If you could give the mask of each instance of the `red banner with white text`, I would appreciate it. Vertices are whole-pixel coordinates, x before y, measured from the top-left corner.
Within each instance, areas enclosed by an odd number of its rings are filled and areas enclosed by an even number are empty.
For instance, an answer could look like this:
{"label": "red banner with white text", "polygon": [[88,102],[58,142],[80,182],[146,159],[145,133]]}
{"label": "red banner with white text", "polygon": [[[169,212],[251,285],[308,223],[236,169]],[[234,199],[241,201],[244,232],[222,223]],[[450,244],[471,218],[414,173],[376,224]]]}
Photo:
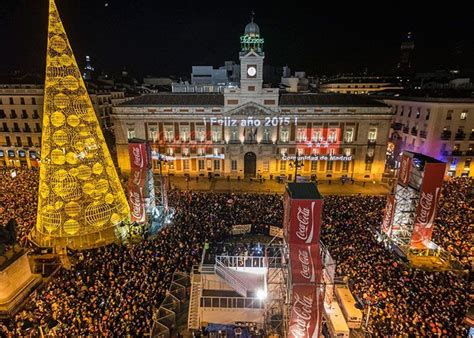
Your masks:
{"label": "red banner with white text", "polygon": [[395,209],[396,205],[395,197],[394,195],[390,195],[387,197],[387,201],[385,209],[384,214],[382,225],[382,231],[389,237],[391,236],[392,226]]}
{"label": "red banner with white text", "polygon": [[319,244],[320,238],[321,215],[323,202],[320,200],[313,200],[291,199],[291,197],[289,202],[290,212],[289,226],[287,230],[287,239],[289,244]]}
{"label": "red banner with white text", "polygon": [[412,158],[408,156],[405,154],[403,154],[401,161],[399,172],[399,183],[404,186],[406,187],[408,184],[410,180],[411,171],[412,167]]}
{"label": "red banner with white text", "polygon": [[437,212],[437,206],[441,191],[446,166],[445,163],[426,163],[424,170],[424,174],[420,192],[419,202],[417,207],[415,220],[412,234],[411,247],[414,248],[422,249],[426,248],[426,244],[431,240],[434,222]]}
{"label": "red banner with white text", "polygon": [[321,287],[314,285],[293,285],[292,289],[291,304],[291,309],[289,327],[288,337],[293,338],[318,338],[321,331],[322,301]]}
{"label": "red banner with white text", "polygon": [[128,197],[131,213],[131,221],[141,223],[145,222],[146,218],[146,204],[145,200],[146,196],[146,184],[147,170],[132,170],[130,174],[128,185]]}
{"label": "red banner with white text", "polygon": [[306,284],[315,283],[319,284],[321,280],[321,272],[322,268],[321,264],[320,245],[294,244],[289,245],[291,269],[291,279],[293,284]]}
{"label": "red banner with white text", "polygon": [[129,152],[131,167],[133,169],[147,169],[151,168],[151,156],[149,145],[144,142],[142,143],[129,143]]}

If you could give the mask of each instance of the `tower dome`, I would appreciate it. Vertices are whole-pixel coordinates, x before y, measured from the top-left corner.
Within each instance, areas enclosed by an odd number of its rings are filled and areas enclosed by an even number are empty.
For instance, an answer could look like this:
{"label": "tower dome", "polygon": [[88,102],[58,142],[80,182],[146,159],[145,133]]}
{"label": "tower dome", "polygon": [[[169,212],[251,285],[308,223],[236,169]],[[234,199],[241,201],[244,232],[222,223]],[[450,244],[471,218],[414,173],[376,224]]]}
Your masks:
{"label": "tower dome", "polygon": [[253,17],[252,16],[251,22],[246,25],[245,30],[245,35],[254,36],[258,36],[260,35],[260,31],[259,27],[254,21]]}

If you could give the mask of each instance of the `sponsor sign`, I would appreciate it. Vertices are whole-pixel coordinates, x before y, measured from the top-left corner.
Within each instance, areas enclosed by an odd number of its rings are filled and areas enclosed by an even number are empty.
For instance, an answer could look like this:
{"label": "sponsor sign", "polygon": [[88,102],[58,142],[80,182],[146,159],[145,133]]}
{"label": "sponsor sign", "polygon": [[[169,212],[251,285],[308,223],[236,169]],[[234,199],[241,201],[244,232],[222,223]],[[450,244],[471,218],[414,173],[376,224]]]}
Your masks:
{"label": "sponsor sign", "polygon": [[292,289],[291,311],[290,315],[289,330],[288,336],[291,338],[306,338],[319,337],[322,310],[322,306],[319,287],[315,285],[294,285]]}
{"label": "sponsor sign", "polygon": [[290,199],[290,222],[288,233],[288,243],[293,244],[319,244],[320,238],[321,213],[322,209],[322,200],[302,200]]}
{"label": "sponsor sign", "polygon": [[321,264],[320,247],[319,245],[297,244],[293,244],[289,246],[290,252],[291,274],[292,284],[313,284],[320,283],[321,277],[321,271],[322,269]]}
{"label": "sponsor sign", "polygon": [[406,187],[408,184],[410,180],[411,171],[412,167],[412,158],[408,156],[404,153],[401,160],[401,163],[399,173],[399,183],[404,186]]}
{"label": "sponsor sign", "polygon": [[151,161],[150,159],[148,145],[145,143],[129,143],[129,153],[131,165],[131,169],[149,169],[151,165]]}
{"label": "sponsor sign", "polygon": [[251,229],[251,224],[244,224],[242,225],[234,225],[233,224],[231,233],[234,235],[245,234],[250,233]]}
{"label": "sponsor sign", "polygon": [[421,189],[420,192],[420,196],[417,208],[412,236],[411,247],[414,248],[422,249],[426,248],[426,243],[431,240],[434,222],[437,212],[437,206],[441,191],[446,164],[444,163],[426,163]]}
{"label": "sponsor sign", "polygon": [[283,228],[278,227],[274,226],[270,226],[269,229],[269,236],[274,237],[283,238]]}
{"label": "sponsor sign", "polygon": [[391,236],[392,226],[395,209],[396,203],[394,195],[389,195],[387,199],[382,225],[382,231],[389,237]]}

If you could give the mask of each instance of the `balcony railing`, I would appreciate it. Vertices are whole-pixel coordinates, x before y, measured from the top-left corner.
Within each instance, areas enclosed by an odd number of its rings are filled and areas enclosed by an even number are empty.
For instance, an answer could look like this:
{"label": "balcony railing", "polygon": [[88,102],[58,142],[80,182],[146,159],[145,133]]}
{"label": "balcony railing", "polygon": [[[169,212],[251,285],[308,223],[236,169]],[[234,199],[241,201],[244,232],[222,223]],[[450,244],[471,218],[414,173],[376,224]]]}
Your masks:
{"label": "balcony railing", "polygon": [[12,131],[15,132],[20,132],[20,129],[18,128],[13,128]]}
{"label": "balcony railing", "polygon": [[451,137],[451,131],[443,131],[441,135],[441,139],[444,140],[449,140]]}

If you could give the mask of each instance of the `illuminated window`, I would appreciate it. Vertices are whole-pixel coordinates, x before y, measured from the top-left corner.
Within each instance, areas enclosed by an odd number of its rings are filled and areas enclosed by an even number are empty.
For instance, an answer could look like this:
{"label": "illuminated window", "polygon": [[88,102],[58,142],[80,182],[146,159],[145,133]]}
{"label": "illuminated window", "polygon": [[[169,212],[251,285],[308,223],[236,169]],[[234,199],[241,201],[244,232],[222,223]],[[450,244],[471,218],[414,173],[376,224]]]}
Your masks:
{"label": "illuminated window", "polygon": [[350,156],[351,154],[351,148],[345,148],[344,151],[344,155],[346,156]]}
{"label": "illuminated window", "polygon": [[368,135],[368,140],[372,142],[375,142],[377,137],[377,128],[373,127],[371,128],[370,129]]}
{"label": "illuminated window", "polygon": [[197,151],[198,156],[204,156],[205,154],[205,149],[203,148],[198,148]]}
{"label": "illuminated window", "polygon": [[231,163],[231,170],[233,171],[237,171],[237,160],[232,160]]}
{"label": "illuminated window", "polygon": [[196,137],[197,141],[202,142],[205,140],[205,128],[203,127],[197,127],[196,130]]}
{"label": "illuminated window", "polygon": [[158,134],[157,129],[156,127],[150,127],[149,132],[149,139],[150,139],[154,142],[156,142],[158,138]]}
{"label": "illuminated window", "polygon": [[297,148],[297,152],[298,156],[303,156],[304,154],[304,149],[303,148],[299,148],[298,150]]}
{"label": "illuminated window", "polygon": [[264,172],[268,172],[269,170],[269,162],[268,160],[264,160],[263,163],[263,170]]}
{"label": "illuminated window", "polygon": [[232,127],[231,128],[231,135],[230,140],[233,141],[237,141],[239,140],[238,131],[238,127],[234,126]]}
{"label": "illuminated window", "polygon": [[305,142],[307,139],[306,128],[297,128],[297,142]]}
{"label": "illuminated window", "polygon": [[328,141],[329,143],[333,143],[337,142],[337,133],[336,129],[330,129],[328,135]]}
{"label": "illuminated window", "polygon": [[205,161],[203,160],[198,160],[198,168],[200,171],[205,169]]}
{"label": "illuminated window", "polygon": [[460,116],[461,121],[462,120],[466,120],[467,118],[467,111],[463,111]]}
{"label": "illuminated window", "polygon": [[349,167],[349,163],[351,162],[348,161],[343,161],[342,164],[342,170],[344,171],[348,171]]}
{"label": "illuminated window", "polygon": [[174,140],[174,130],[173,126],[165,126],[165,141],[168,142],[173,142]]}
{"label": "illuminated window", "polygon": [[183,169],[185,170],[189,170],[190,166],[189,164],[189,160],[185,159],[184,161],[183,159]]}
{"label": "illuminated window", "polygon": [[214,170],[219,171],[220,169],[220,160],[214,160]]}
{"label": "illuminated window", "polygon": [[135,138],[135,132],[134,128],[128,128],[127,133],[128,140],[130,140],[134,138]]}
{"label": "illuminated window", "polygon": [[280,133],[280,141],[283,142],[288,142],[289,140],[289,133],[287,128],[281,128]]}
{"label": "illuminated window", "polygon": [[328,171],[332,171],[333,169],[333,161],[327,161],[327,165],[326,170]]}
{"label": "illuminated window", "polygon": [[370,172],[372,167],[372,163],[366,163],[365,166],[365,171],[366,171]]}
{"label": "illuminated window", "polygon": [[320,142],[321,140],[321,130],[319,129],[313,129],[312,132],[312,141],[315,142]]}
{"label": "illuminated window", "polygon": [[262,141],[266,142],[270,141],[271,135],[271,129],[269,128],[264,128]]}
{"label": "illuminated window", "polygon": [[345,136],[344,134],[345,140],[343,140],[347,143],[349,143],[353,142],[354,138],[354,128],[347,128],[345,131]]}
{"label": "illuminated window", "polygon": [[189,148],[183,148],[182,151],[183,156],[189,156]]}
{"label": "illuminated window", "polygon": [[221,141],[221,126],[212,126],[212,140],[213,142],[217,142]]}
{"label": "illuminated window", "polygon": [[287,155],[288,153],[288,149],[286,148],[282,148],[280,149],[280,153],[283,157],[283,155]]}
{"label": "illuminated window", "polygon": [[188,126],[180,126],[180,138],[182,142],[188,142],[190,139],[190,127]]}
{"label": "illuminated window", "polygon": [[286,161],[282,160],[281,162],[280,160],[280,169],[281,171],[285,171],[286,169]]}
{"label": "illuminated window", "polygon": [[172,156],[174,153],[174,149],[172,148],[167,148],[167,151],[166,152],[168,156]]}
{"label": "illuminated window", "polygon": [[316,171],[317,169],[317,161],[311,161],[311,171]]}

